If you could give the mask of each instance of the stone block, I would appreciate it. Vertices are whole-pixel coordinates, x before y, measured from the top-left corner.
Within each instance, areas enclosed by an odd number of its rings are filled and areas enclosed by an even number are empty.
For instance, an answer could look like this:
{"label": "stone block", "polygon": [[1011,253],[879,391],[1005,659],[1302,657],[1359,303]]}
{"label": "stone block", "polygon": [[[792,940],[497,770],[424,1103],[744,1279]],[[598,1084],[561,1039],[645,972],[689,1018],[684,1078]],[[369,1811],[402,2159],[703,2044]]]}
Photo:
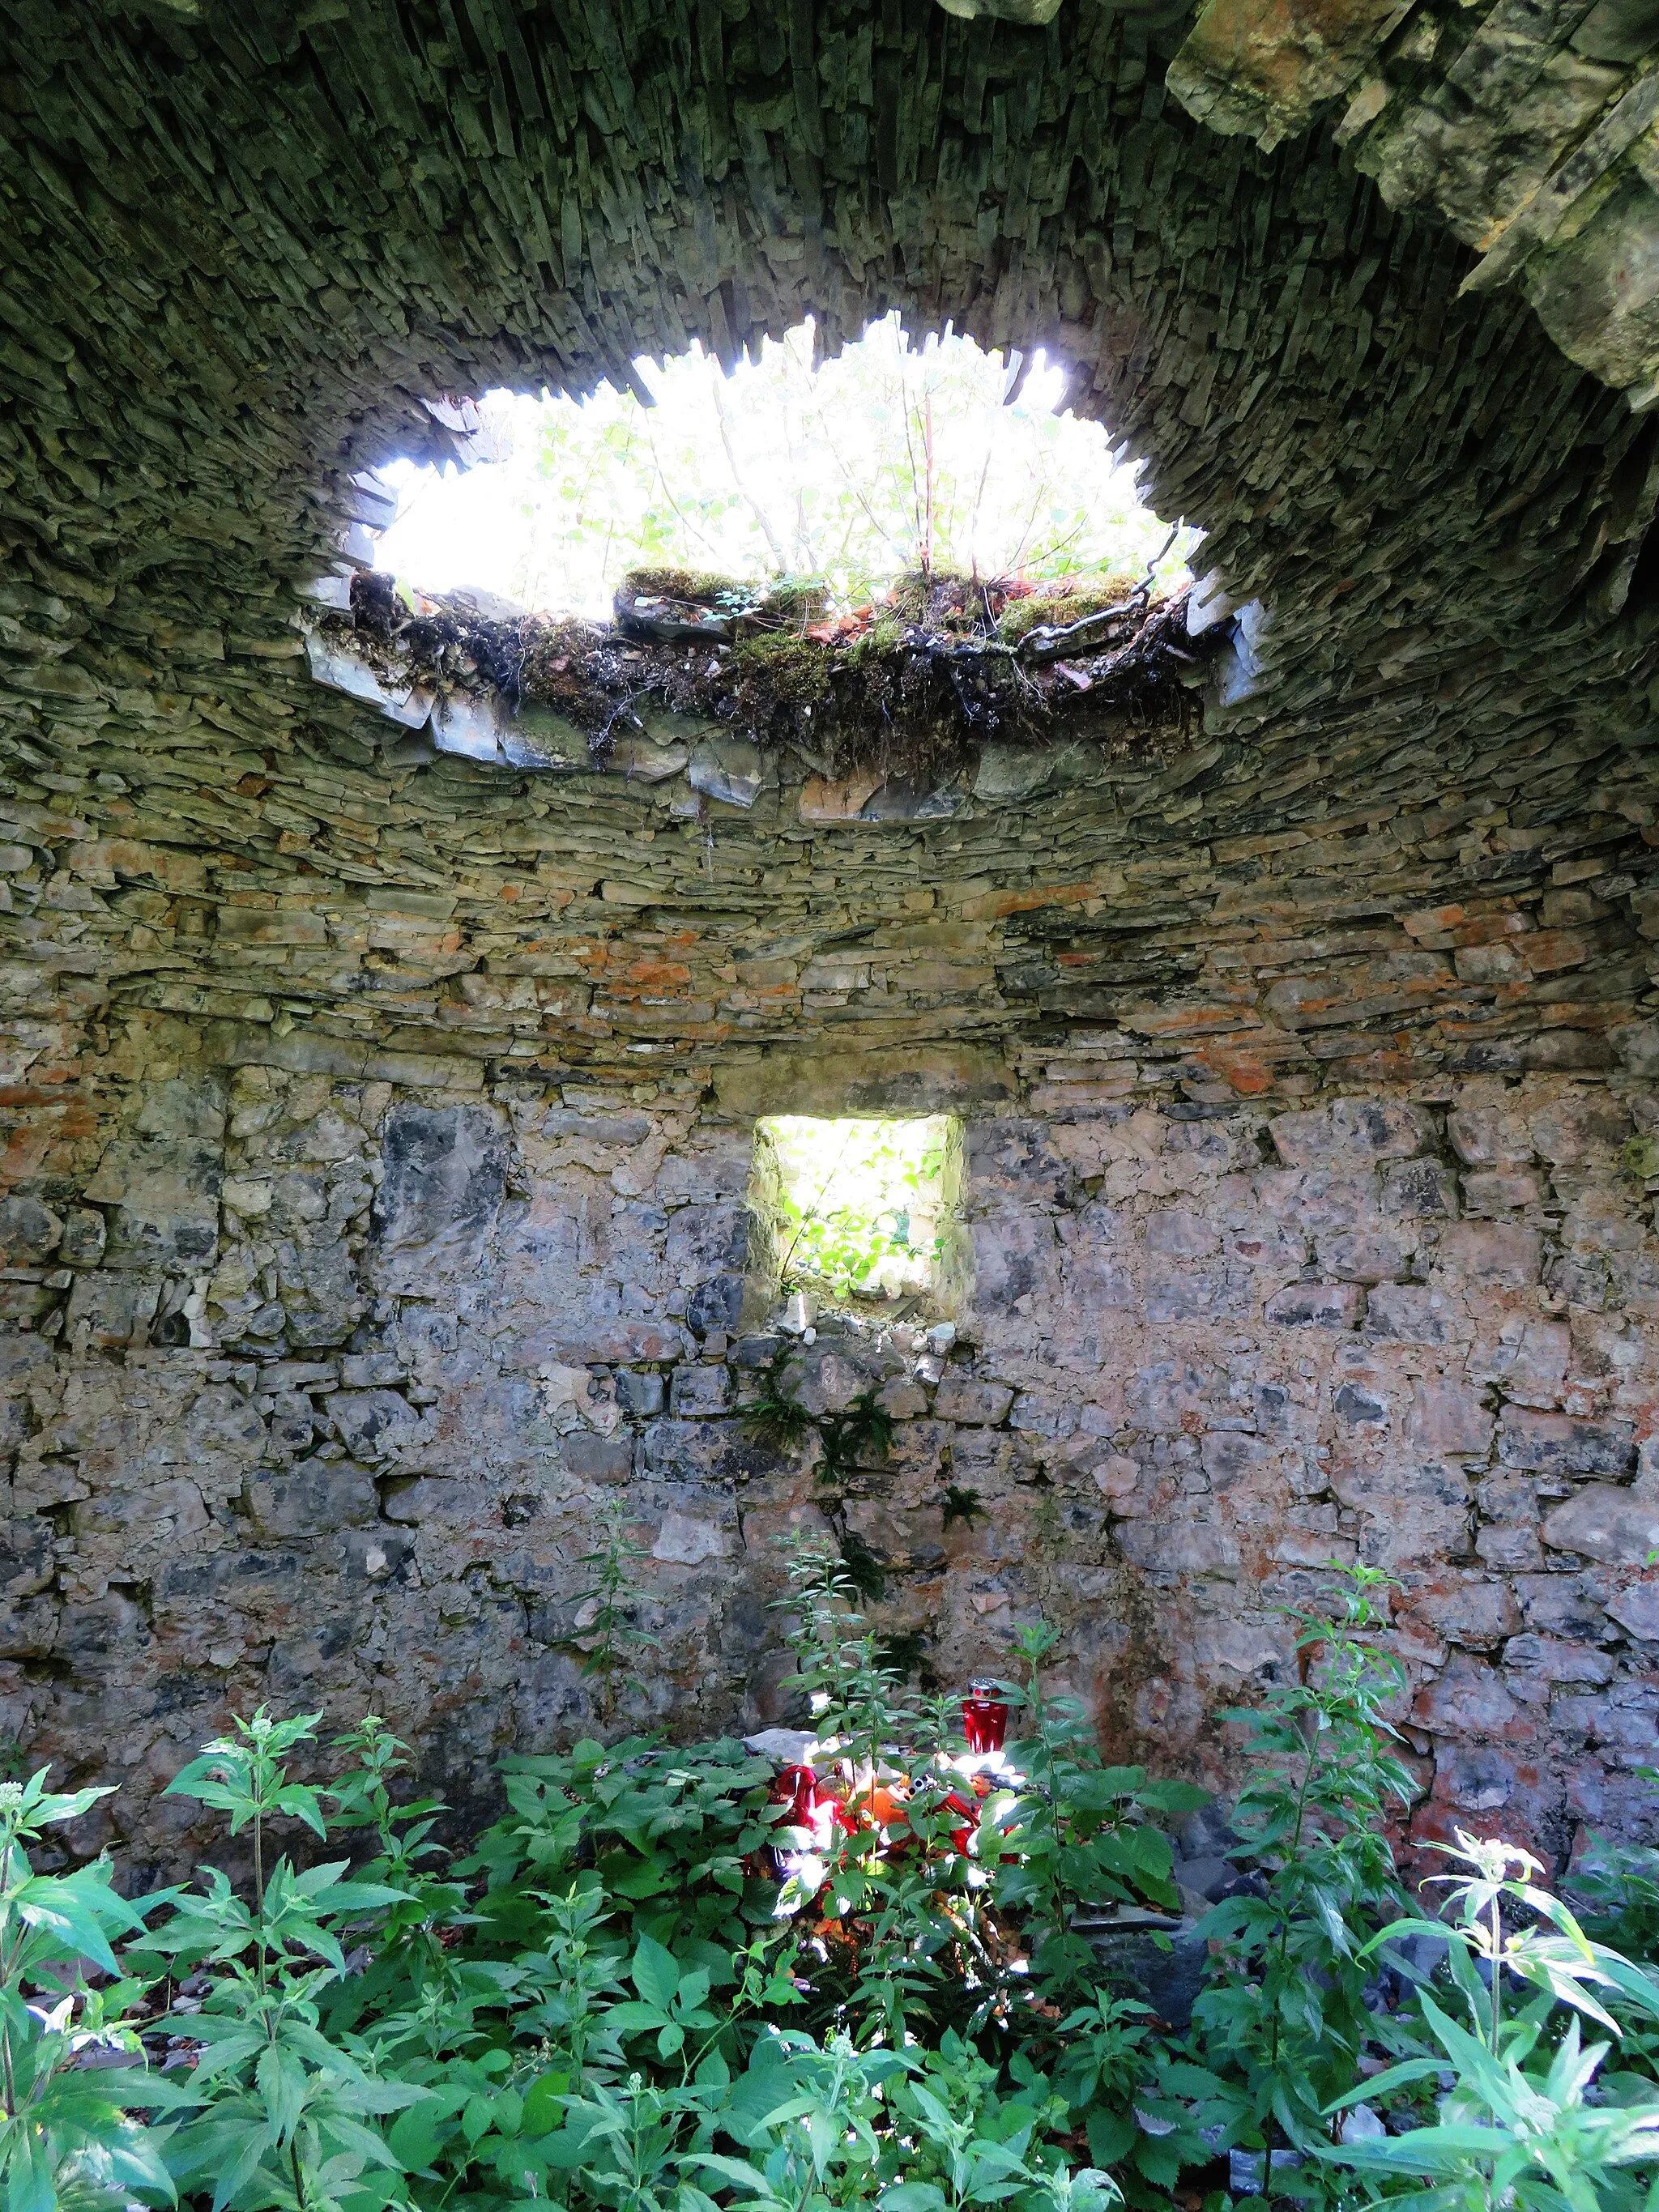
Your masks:
{"label": "stone block", "polygon": [[1267,1301],[1264,1316],[1268,1322],[1279,1327],[1349,1329],[1358,1327],[1366,1295],[1356,1282],[1335,1282],[1316,1284],[1295,1284],[1280,1290]]}
{"label": "stone block", "polygon": [[1318,1264],[1328,1273],[1343,1280],[1370,1285],[1395,1280],[1407,1271],[1410,1246],[1400,1237],[1380,1229],[1339,1230],[1316,1238]]}
{"label": "stone block", "polygon": [[1250,1479],[1270,1457],[1270,1446],[1260,1437],[1237,1431],[1209,1431],[1203,1436],[1200,1446],[1200,1463],[1213,1491],[1221,1493]]}
{"label": "stone block", "polygon": [[1024,1435],[1061,1441],[1075,1434],[1079,1425],[1079,1411],[1074,1398],[1067,1392],[1044,1388],[1024,1390],[1016,1395],[1010,1415],[1010,1427]]}
{"label": "stone block", "polygon": [[1484,1563],[1495,1570],[1514,1573],[1532,1573],[1543,1568],[1544,1558],[1536,1532],[1531,1525],[1498,1524],[1483,1527],[1475,1533],[1474,1548]]}
{"label": "stone block", "polygon": [[1243,1287],[1231,1285],[1224,1273],[1184,1268],[1173,1263],[1153,1264],[1147,1267],[1144,1287],[1144,1309],[1146,1320],[1152,1323],[1195,1320],[1242,1310],[1246,1301]]}
{"label": "stone block", "polygon": [[1576,1736],[1590,1745],[1607,1745],[1617,1750],[1650,1759],[1659,1728],[1659,1717],[1650,1702],[1623,1702],[1616,1690],[1605,1693],[1563,1696],[1555,1703],[1553,1717],[1557,1728],[1570,1737]]}
{"label": "stone block", "polygon": [[1204,1258],[1216,1254],[1220,1247],[1220,1237],[1212,1222],[1206,1217],[1180,1207],[1168,1207],[1158,1210],[1147,1218],[1143,1237],[1147,1251],[1177,1258]]}
{"label": "stone block", "polygon": [[855,1341],[832,1339],[793,1350],[784,1368],[785,1386],[809,1413],[817,1416],[842,1412],[857,1398],[884,1378],[884,1362]]}
{"label": "stone block", "polygon": [[1495,1288],[1521,1289],[1538,1283],[1541,1268],[1542,1246],[1539,1231],[1516,1224],[1466,1221],[1449,1226],[1440,1241],[1438,1273]]}
{"label": "stone block", "polygon": [[723,1364],[703,1365],[680,1364],[673,1372],[670,1396],[671,1412],[676,1419],[691,1419],[725,1413],[730,1399],[730,1373]]}
{"label": "stone block", "polygon": [[380,1509],[386,1521],[412,1526],[429,1521],[476,1525],[488,1522],[493,1516],[493,1503],[477,1482],[431,1474],[390,1480],[380,1486]]}
{"label": "stone block", "polygon": [[635,1443],[627,1431],[608,1437],[582,1429],[569,1432],[559,1440],[559,1457],[563,1468],[570,1474],[590,1482],[617,1484],[627,1482],[634,1473]]}
{"label": "stone block", "polygon": [[1343,1098],[1319,1109],[1277,1115],[1267,1126],[1279,1157],[1287,1167],[1305,1168],[1370,1166],[1386,1159],[1411,1158],[1430,1148],[1433,1136],[1432,1122],[1424,1108],[1405,1103],[1360,1098]]}
{"label": "stone block", "polygon": [[224,907],[218,910],[216,935],[222,943],[236,945],[292,947],[326,945],[328,939],[327,922],[322,915],[302,908],[274,907],[265,908]]}
{"label": "stone block", "polygon": [[1513,1637],[1504,1648],[1504,1666],[1511,1672],[1550,1684],[1559,1682],[1602,1686],[1612,1680],[1615,1667],[1609,1655],[1579,1643],[1530,1633]]}
{"label": "stone block", "polygon": [[1522,1786],[1520,1770],[1515,1759],[1490,1747],[1446,1745],[1437,1747],[1434,1797],[1463,1814],[1490,1815],[1506,1808],[1515,1801]]}
{"label": "stone block", "polygon": [[496,1354],[503,1369],[515,1371],[559,1364],[579,1367],[633,1362],[665,1363],[679,1358],[685,1346],[680,1329],[668,1322],[604,1316],[575,1318],[564,1326],[546,1328],[499,1341]]}
{"label": "stone block", "polygon": [[1511,1404],[1504,1408],[1499,1425],[1499,1461],[1505,1466],[1554,1476],[1589,1474],[1619,1476],[1632,1471],[1635,1464],[1634,1424],[1617,1419],[1597,1421]]}
{"label": "stone block", "polygon": [[1560,1096],[1534,1109],[1528,1119],[1534,1149],[1553,1165],[1570,1165],[1596,1159],[1610,1163],[1632,1133],[1631,1116],[1620,1103],[1601,1091]]}
{"label": "stone block", "polygon": [[1455,1219],[1459,1211],[1457,1181],[1450,1170],[1433,1160],[1413,1160],[1392,1164],[1384,1170],[1382,1200],[1383,1213],[1409,1221],[1437,1221]]}
{"label": "stone block", "polygon": [[1513,1586],[1522,1607],[1525,1626],[1542,1632],[1587,1641],[1600,1641],[1607,1633],[1607,1621],[1601,1607],[1586,1585],[1589,1577],[1558,1571],[1517,1577]]}
{"label": "stone block", "polygon": [[1478,1650],[1492,1648],[1519,1632],[1523,1625],[1521,1607],[1510,1583],[1490,1576],[1447,1571],[1411,1592],[1408,1602],[1412,1611],[1451,1642]]}
{"label": "stone block", "polygon": [[408,1379],[402,1364],[395,1354],[385,1351],[344,1356],[340,1364],[340,1382],[346,1390],[361,1390],[378,1388],[392,1389]]}
{"label": "stone block", "polygon": [[1117,1529],[1118,1542],[1125,1558],[1134,1566],[1161,1574],[1230,1577],[1237,1571],[1241,1557],[1238,1544],[1227,1531],[1211,1523],[1147,1519],[1123,1522]]}
{"label": "stone block", "polygon": [[735,1330],[741,1320],[745,1291],[744,1277],[738,1272],[720,1273],[696,1285],[689,1295],[686,1310],[687,1326],[698,1336]]}
{"label": "stone block", "polygon": [[1470,1215],[1490,1218],[1534,1206],[1540,1199],[1540,1187],[1535,1176],[1516,1170],[1491,1170],[1471,1172],[1463,1178],[1462,1191],[1464,1207]]}
{"label": "stone block", "polygon": [[776,771],[753,741],[739,736],[722,734],[706,735],[690,750],[688,779],[693,790],[708,798],[743,810],[752,809],[763,790],[776,786]]}
{"label": "stone block", "polygon": [[419,1413],[403,1396],[387,1388],[359,1391],[342,1390],[329,1398],[327,1412],[333,1432],[353,1456],[371,1461],[385,1456],[413,1441],[422,1430]]}
{"label": "stone block", "polygon": [[1386,1427],[1389,1417],[1388,1401],[1364,1382],[1350,1379],[1340,1384],[1333,1394],[1333,1410],[1338,1420],[1351,1429],[1364,1425]]}
{"label": "stone block", "polygon": [[1462,1653],[1455,1653],[1438,1678],[1425,1685],[1413,1702],[1412,1722],[1431,1735],[1460,1737],[1478,1741],[1499,1741],[1525,1734],[1528,1723],[1494,1667]]}
{"label": "stone block", "polygon": [[1438,1346],[1449,1343],[1452,1333],[1451,1315],[1444,1295],[1418,1284],[1382,1284],[1370,1289],[1366,1298],[1364,1334],[1370,1339]]}
{"label": "stone block", "polygon": [[738,1420],[668,1419],[654,1421],[642,1431],[640,1472],[649,1478],[691,1485],[733,1485],[750,1480],[777,1470],[779,1456],[747,1435]]}
{"label": "stone block", "polygon": [[418,1270],[448,1273],[476,1267],[486,1238],[495,1225],[504,1193],[507,1155],[502,1129],[496,1115],[486,1108],[469,1104],[432,1109],[401,1102],[389,1112],[381,1139],[386,1173],[374,1202],[374,1233],[380,1254],[399,1255],[388,1270],[395,1282],[413,1281]]}
{"label": "stone block", "polygon": [[106,1150],[82,1195],[110,1208],[106,1265],[125,1268],[171,1268],[185,1273],[210,1267],[217,1253],[222,1153],[216,1140],[183,1136],[139,1136],[114,1139]]}
{"label": "stone block", "polygon": [[1483,1456],[1490,1444],[1495,1420],[1474,1389],[1442,1376],[1418,1377],[1413,1385],[1413,1404],[1407,1420],[1407,1437],[1418,1449],[1437,1454]]}
{"label": "stone block", "polygon": [[161,1284],[155,1279],[99,1272],[78,1276],[71,1290],[67,1313],[66,1331],[71,1344],[84,1340],[91,1348],[111,1349],[146,1343],[161,1295]]}
{"label": "stone block", "polygon": [[884,779],[879,770],[860,771],[848,778],[830,779],[814,773],[806,779],[798,804],[802,823],[830,824],[855,822]]}
{"label": "stone block", "polygon": [[1135,1370],[1125,1389],[1125,1425],[1133,1429],[1179,1436],[1199,1416],[1205,1402],[1207,1376],[1189,1363],[1170,1360],[1158,1362]]}
{"label": "stone block", "polygon": [[1528,1124],[1518,1112],[1493,1104],[1462,1107],[1447,1115],[1447,1133],[1454,1150],[1465,1165],[1473,1167],[1525,1164],[1534,1156]]}
{"label": "stone block", "polygon": [[1014,1309],[1020,1298],[1051,1297],[1057,1272],[1055,1230],[1051,1220],[1043,1213],[1002,1211],[972,1220],[969,1229],[972,1249],[973,1302],[975,1312],[1000,1316]]}
{"label": "stone block", "polygon": [[0,1199],[0,1266],[26,1267],[41,1265],[57,1248],[64,1234],[64,1220],[35,1198],[15,1194]]}
{"label": "stone block", "polygon": [[313,1461],[303,1462],[284,1475],[261,1474],[246,1481],[243,1494],[248,1512],[261,1536],[267,1538],[313,1536],[377,1520],[380,1503],[373,1477],[366,1468],[349,1461]]}
{"label": "stone block", "polygon": [[82,1267],[96,1266],[103,1257],[106,1243],[106,1224],[103,1214],[90,1207],[78,1206],[67,1209],[58,1255],[66,1264]]}
{"label": "stone block", "polygon": [[1567,1323],[1512,1316],[1505,1319],[1498,1335],[1477,1344],[1470,1361],[1470,1376],[1477,1382],[1496,1382],[1505,1395],[1521,1404],[1546,1408],[1560,1404],[1571,1349],[1571,1333]]}
{"label": "stone block", "polygon": [[660,1413],[665,1404],[665,1378],[658,1373],[636,1373],[622,1368],[617,1371],[614,1379],[617,1403],[623,1412],[638,1417],[649,1418]]}
{"label": "stone block", "polygon": [[680,1513],[672,1508],[665,1516],[651,1548],[653,1559],[670,1564],[693,1566],[724,1557],[731,1547],[725,1530],[716,1522]]}
{"label": "stone block", "polygon": [[1608,1615],[1638,1641],[1659,1644],[1659,1580],[1649,1578],[1632,1585],[1607,1601],[1606,1610]]}
{"label": "stone block", "polygon": [[1659,1545],[1659,1504],[1638,1498],[1629,1491],[1602,1484],[1589,1484],[1547,1515],[1542,1524],[1543,1540],[1557,1551],[1572,1552],[1608,1565],[1632,1567],[1645,1566]]}
{"label": "stone block", "polygon": [[413,1540],[382,1525],[367,1528],[347,1528],[337,1535],[333,1550],[342,1571],[349,1580],[373,1583],[384,1582],[398,1575],[412,1554]]}
{"label": "stone block", "polygon": [[907,1420],[918,1418],[928,1413],[928,1402],[925,1391],[918,1382],[906,1376],[898,1376],[889,1380],[878,1393],[878,1404],[895,1420]]}

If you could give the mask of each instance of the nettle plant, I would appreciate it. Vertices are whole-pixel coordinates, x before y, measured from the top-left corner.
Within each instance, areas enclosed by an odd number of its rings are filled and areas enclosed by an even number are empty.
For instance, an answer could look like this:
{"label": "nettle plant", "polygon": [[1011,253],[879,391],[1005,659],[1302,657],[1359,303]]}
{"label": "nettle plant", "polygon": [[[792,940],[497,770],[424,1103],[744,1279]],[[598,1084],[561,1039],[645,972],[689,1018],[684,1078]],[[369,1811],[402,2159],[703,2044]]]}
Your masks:
{"label": "nettle plant", "polygon": [[[1103,2212],[1112,2201],[1200,2212],[1259,2212],[1264,2198],[1334,2206],[1398,2203],[1449,2212],[1629,2212],[1659,2203],[1659,1984],[1647,1963],[1588,1932],[1515,1846],[1462,1837],[1443,1909],[1408,1908],[1382,1831],[1410,1791],[1386,1718],[1396,1683],[1378,1579],[1351,1570],[1297,1616],[1296,1678],[1246,1716],[1257,1771],[1234,1816],[1241,1883],[1194,1931],[1208,1943],[1207,1981],[1187,2029],[1159,2014],[1160,1990],[1119,1984],[1088,1937],[1115,1912],[1138,1929],[1172,1923],[1179,1870],[1166,1827],[1200,1793],[1103,1760],[1085,1710],[1052,1682],[1062,1646],[1051,1626],[1024,1624],[1008,1657],[1017,1729],[1002,1761],[968,1759],[951,1702],[914,1694],[865,1620],[835,1546],[822,1538],[793,1550],[787,1632],[819,1748],[786,1777],[732,1741],[677,1748],[638,1735],[504,1763],[502,1814],[457,1856],[439,1838],[444,1808],[410,1793],[402,1746],[374,1718],[319,1744],[319,1717],[254,1715],[207,1746],[171,1785],[223,1826],[225,1849],[191,1886],[128,1899],[107,1857],[63,1872],[66,1839],[105,1791],[51,1792],[46,1774],[0,1785],[0,2179],[8,2212],[191,2203],[228,2212]],[[1597,1857],[1598,1921],[1644,1933],[1645,1864]]]}

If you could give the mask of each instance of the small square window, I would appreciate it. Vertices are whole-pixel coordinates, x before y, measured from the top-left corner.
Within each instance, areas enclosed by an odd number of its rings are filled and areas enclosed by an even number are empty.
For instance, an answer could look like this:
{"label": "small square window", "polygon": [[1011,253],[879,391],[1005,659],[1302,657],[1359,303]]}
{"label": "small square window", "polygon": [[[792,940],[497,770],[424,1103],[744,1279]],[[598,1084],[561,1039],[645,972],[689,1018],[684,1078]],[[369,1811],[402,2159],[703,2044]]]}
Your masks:
{"label": "small square window", "polygon": [[892,1316],[921,1309],[935,1314],[952,1310],[961,1274],[959,1216],[963,1150],[961,1126],[953,1117],[825,1119],[783,1115],[757,1122],[750,1203],[757,1232],[751,1257],[765,1292],[776,1296],[804,1290],[823,1304]]}

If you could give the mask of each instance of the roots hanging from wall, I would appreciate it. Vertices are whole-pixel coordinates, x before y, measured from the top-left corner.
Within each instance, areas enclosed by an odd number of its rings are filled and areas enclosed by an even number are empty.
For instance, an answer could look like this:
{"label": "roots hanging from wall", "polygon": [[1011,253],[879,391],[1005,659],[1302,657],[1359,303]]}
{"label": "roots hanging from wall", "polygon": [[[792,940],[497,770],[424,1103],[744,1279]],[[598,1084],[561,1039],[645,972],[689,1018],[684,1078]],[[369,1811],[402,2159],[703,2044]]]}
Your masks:
{"label": "roots hanging from wall", "polygon": [[434,599],[404,595],[388,575],[362,571],[353,580],[349,613],[325,617],[319,627],[356,653],[396,663],[403,677],[443,689],[497,692],[510,710],[529,703],[553,709],[583,732],[599,763],[648,706],[726,724],[765,747],[791,746],[828,776],[878,765],[887,774],[937,775],[957,765],[984,739],[1031,745],[1074,738],[1115,753],[1184,741],[1198,714],[1196,687],[1227,626],[1188,635],[1185,592],[1161,597],[1145,580],[1105,574],[1043,584],[938,574],[904,576],[884,600],[835,617],[821,586],[791,582],[764,588],[679,571],[635,572],[617,592],[615,623],[501,612],[465,591]]}

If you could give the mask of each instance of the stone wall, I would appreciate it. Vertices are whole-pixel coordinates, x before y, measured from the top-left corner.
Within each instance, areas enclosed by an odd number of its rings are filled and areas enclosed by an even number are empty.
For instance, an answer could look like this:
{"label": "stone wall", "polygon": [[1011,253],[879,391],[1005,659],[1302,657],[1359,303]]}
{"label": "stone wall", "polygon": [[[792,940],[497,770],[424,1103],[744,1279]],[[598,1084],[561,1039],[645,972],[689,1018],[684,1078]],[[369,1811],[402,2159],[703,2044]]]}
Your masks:
{"label": "stone wall", "polygon": [[[1286,1662],[1280,1604],[1307,1594],[1328,1559],[1364,1559],[1396,1576],[1420,1836],[1475,1816],[1564,1853],[1579,1820],[1633,1828],[1659,1711],[1659,1584],[1644,1565],[1659,1537],[1659,1252],[1643,1170],[1659,1167],[1659,1106],[1622,1079],[1480,1076],[1285,1110],[1129,1095],[970,1115],[962,1212],[973,1279],[942,1358],[917,1333],[826,1330],[794,1351],[744,1314],[752,1097],[695,1069],[625,1086],[501,1081],[464,1096],[203,1056],[201,1032],[158,1024],[134,1036],[74,1192],[5,1206],[14,1329],[0,1341],[9,1482],[0,1727],[71,1775],[125,1783],[100,1817],[164,1863],[184,1850],[185,1811],[155,1793],[227,1710],[380,1711],[418,1743],[424,1772],[459,1805],[483,1802],[497,1753],[568,1742],[590,1716],[569,1645],[599,1502],[620,1492],[647,1550],[642,1623],[660,1639],[634,1714],[683,1735],[785,1717],[776,1616],[780,1534],[823,1525],[809,1473],[750,1438],[740,1415],[775,1354],[811,1407],[833,1408],[873,1381],[897,1424],[894,1449],[846,1510],[888,1574],[879,1624],[920,1635],[924,1665],[946,1685],[996,1658],[1014,1622],[1042,1607],[1069,1630],[1072,1670],[1115,1747],[1224,1783],[1230,1757],[1216,1708],[1251,1698]],[[798,1071],[763,1103],[780,1111],[836,1103]],[[975,1491],[983,1515],[945,1523],[945,1487]]]}
{"label": "stone wall", "polygon": [[[36,1754],[129,1786],[106,1808],[158,1863],[187,1855],[165,1777],[231,1706],[381,1707],[458,1803],[486,1790],[492,1753],[582,1724],[568,1641],[597,1498],[625,1493],[651,1553],[652,1705],[698,1730],[774,1710],[771,1533],[815,1508],[807,1476],[761,1454],[735,1413],[765,1351],[744,1296],[748,1127],[773,1110],[954,1110],[967,1121],[974,1283],[950,1357],[823,1340],[811,1389],[844,1394],[874,1358],[901,1421],[892,1460],[848,1510],[890,1572],[885,1616],[951,1681],[1038,1602],[1065,1621],[1106,1737],[1168,1766],[1221,1772],[1214,1711],[1284,1662],[1276,1604],[1350,1546],[1398,1571],[1425,1831],[1467,1816],[1564,1848],[1581,1815],[1629,1826],[1656,1728],[1648,1661],[1655,1135],[1659,472],[1651,420],[1565,361],[1517,299],[1468,289],[1473,252],[1384,205],[1327,126],[1271,152],[1206,132],[1165,95],[1186,23],[1080,0],[1037,29],[907,5],[491,7],[308,9],[247,0],[131,9],[0,0],[0,1322],[9,1396],[5,1727]],[[698,336],[725,359],[811,312],[832,346],[886,309],[1066,363],[1076,400],[1146,460],[1152,503],[1200,526],[1208,586],[1266,607],[1249,693],[1211,700],[1184,750],[1146,742],[1018,759],[988,730],[940,817],[929,793],[872,795],[868,821],[828,820],[794,752],[769,761],[755,790],[586,775],[447,757],[309,678],[296,594],[362,552],[386,503],[364,473],[398,451],[442,459],[470,436],[458,392],[591,385]],[[987,1514],[944,1525],[943,1488],[976,1490]]]}

